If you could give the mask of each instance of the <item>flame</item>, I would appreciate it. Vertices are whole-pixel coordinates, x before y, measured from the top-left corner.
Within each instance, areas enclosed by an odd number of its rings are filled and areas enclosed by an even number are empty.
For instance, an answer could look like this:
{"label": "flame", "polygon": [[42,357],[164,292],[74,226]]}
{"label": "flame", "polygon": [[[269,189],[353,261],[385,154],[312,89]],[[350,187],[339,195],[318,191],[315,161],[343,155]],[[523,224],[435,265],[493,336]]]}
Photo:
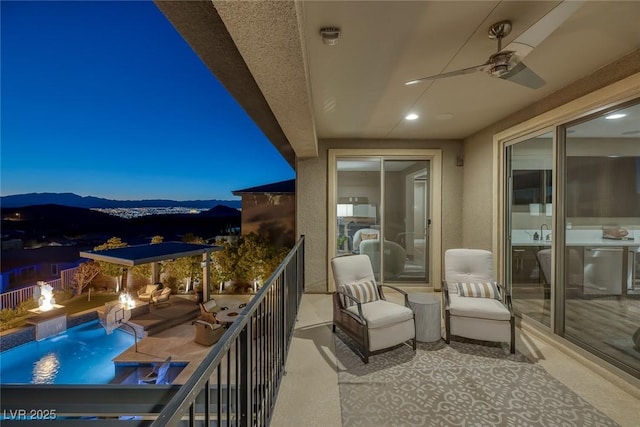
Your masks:
{"label": "flame", "polygon": [[133,299],[129,293],[121,293],[119,297],[119,301],[123,308],[127,309],[131,309],[135,307],[135,303]]}
{"label": "flame", "polygon": [[48,311],[54,308],[55,304],[55,299],[53,296],[53,287],[45,282],[39,282],[40,288],[39,309],[43,312]]}

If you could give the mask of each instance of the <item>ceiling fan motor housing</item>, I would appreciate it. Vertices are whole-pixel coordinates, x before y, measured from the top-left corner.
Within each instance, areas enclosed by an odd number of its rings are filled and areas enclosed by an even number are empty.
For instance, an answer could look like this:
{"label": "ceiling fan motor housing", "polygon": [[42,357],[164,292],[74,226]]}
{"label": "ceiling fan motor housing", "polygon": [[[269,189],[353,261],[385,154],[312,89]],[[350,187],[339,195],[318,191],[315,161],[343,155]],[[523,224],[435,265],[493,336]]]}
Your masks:
{"label": "ceiling fan motor housing", "polygon": [[514,56],[514,52],[508,51],[499,52],[491,56],[489,62],[491,65],[488,71],[491,76],[496,77],[500,77],[509,71],[516,64],[512,60]]}

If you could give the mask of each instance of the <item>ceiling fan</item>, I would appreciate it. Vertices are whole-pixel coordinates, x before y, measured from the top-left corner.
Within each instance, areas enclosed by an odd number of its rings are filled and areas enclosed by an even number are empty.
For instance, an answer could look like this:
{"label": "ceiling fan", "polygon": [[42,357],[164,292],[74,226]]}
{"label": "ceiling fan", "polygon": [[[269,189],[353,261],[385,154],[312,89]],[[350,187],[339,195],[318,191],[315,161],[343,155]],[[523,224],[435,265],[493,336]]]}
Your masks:
{"label": "ceiling fan", "polygon": [[522,62],[523,58],[530,53],[533,49],[556,29],[572,14],[582,5],[582,1],[564,1],[537,22],[504,49],[502,47],[502,39],[512,31],[512,25],[510,21],[506,20],[495,23],[489,29],[488,36],[492,39],[496,39],[498,43],[498,49],[485,63],[471,67],[408,81],[404,85],[411,85],[426,81],[479,72],[485,72],[491,76],[510,81],[536,90],[545,84],[544,80]]}

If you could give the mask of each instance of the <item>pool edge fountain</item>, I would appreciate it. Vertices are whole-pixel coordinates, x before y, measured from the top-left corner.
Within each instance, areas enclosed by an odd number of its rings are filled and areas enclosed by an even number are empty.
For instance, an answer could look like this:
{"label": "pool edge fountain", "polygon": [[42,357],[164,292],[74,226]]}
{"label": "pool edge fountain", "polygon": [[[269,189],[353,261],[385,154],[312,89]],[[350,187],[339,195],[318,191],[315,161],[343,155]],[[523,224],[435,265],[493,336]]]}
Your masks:
{"label": "pool edge fountain", "polygon": [[38,308],[28,310],[36,315],[27,319],[25,323],[35,326],[35,339],[38,341],[63,332],[67,329],[67,315],[64,306],[55,303],[55,299],[53,295],[53,287],[44,281],[38,281],[39,289]]}

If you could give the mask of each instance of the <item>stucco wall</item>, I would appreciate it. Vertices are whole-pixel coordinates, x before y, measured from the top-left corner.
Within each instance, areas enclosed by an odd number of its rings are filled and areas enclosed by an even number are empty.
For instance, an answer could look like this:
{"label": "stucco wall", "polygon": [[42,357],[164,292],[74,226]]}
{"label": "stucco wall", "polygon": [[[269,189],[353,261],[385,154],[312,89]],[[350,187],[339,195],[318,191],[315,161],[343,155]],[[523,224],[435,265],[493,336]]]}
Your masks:
{"label": "stucco wall", "polygon": [[489,129],[466,140],[464,144],[464,168],[462,209],[463,213],[461,226],[462,238],[462,247],[492,250],[493,225],[493,151],[492,147],[493,133]]}
{"label": "stucco wall", "polygon": [[462,189],[463,167],[456,166],[456,158],[461,155],[462,141],[432,141],[422,140],[400,141],[366,140],[319,140],[319,157],[308,159],[297,159],[297,218],[298,234],[305,235],[305,280],[306,292],[317,293],[327,292],[328,257],[327,238],[328,160],[328,150],[333,148],[348,149],[378,148],[383,149],[442,149],[442,192],[443,196],[442,211],[442,230],[432,230],[432,233],[441,232],[443,248],[460,246],[462,242]]}

